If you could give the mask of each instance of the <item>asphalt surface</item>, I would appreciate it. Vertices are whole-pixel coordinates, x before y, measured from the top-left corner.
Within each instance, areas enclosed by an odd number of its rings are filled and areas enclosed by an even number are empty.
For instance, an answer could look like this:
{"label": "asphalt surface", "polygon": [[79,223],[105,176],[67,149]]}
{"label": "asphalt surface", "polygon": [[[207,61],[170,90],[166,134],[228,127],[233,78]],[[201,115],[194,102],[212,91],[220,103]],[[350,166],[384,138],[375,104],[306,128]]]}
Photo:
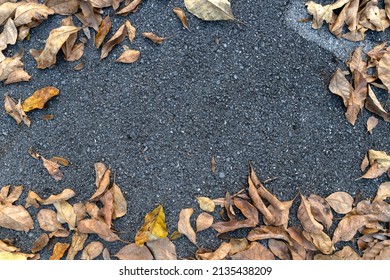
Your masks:
{"label": "asphalt surface", "polygon": [[[333,46],[332,36],[326,29],[319,31],[312,30],[309,23],[296,23],[301,17],[307,17],[302,0],[280,1],[265,0],[259,3],[247,0],[232,0],[233,14],[247,25],[231,22],[204,22],[187,13],[191,33],[184,29],[172,11],[172,7],[185,5],[180,1],[150,1],[144,0],[137,12],[126,17],[114,16],[112,34],[128,17],[138,30],[136,39],[131,48],[141,50],[141,59],[134,64],[126,65],[114,62],[123,50],[121,46],[116,47],[105,60],[99,61],[100,52],[89,41],[82,59],[85,63],[85,68],[78,72],[72,69],[77,63],[64,62],[60,55],[56,66],[51,69],[37,70],[35,60],[26,52],[24,58],[25,68],[32,77],[30,82],[1,87],[1,103],[6,93],[16,99],[24,99],[37,89],[50,85],[60,88],[61,94],[51,101],[47,109],[29,113],[33,126],[16,125],[13,119],[3,113],[0,123],[0,186],[22,184],[27,189],[20,200],[22,204],[29,188],[44,197],[70,187],[78,193],[70,202],[86,201],[95,191],[94,162],[101,161],[111,167],[129,203],[128,215],[114,222],[114,227],[123,239],[133,241],[136,230],[141,226],[144,215],[160,203],[164,203],[170,234],[176,229],[179,213],[182,208],[195,207],[195,216],[200,213],[195,197],[200,195],[215,198],[239,191],[246,182],[248,162],[251,161],[260,179],[278,177],[266,185],[282,200],[294,198],[299,191],[305,195],[314,193],[326,196],[335,191],[346,191],[353,195],[362,190],[365,198],[374,195],[378,185],[384,179],[355,181],[361,174],[359,165],[366,151],[371,148],[390,152],[389,134],[390,126],[381,120],[372,135],[366,132],[365,123],[370,113],[364,110],[353,128],[344,117],[345,109],[340,99],[329,92],[327,86],[332,74],[337,67],[344,67],[343,59],[348,57],[350,43],[342,41],[343,48]],[[27,151],[31,145],[45,157],[60,156],[70,159],[71,165],[63,170],[64,180],[55,182],[42,167],[41,162],[30,157]],[[42,48],[51,29],[59,26],[62,16],[54,16],[31,32],[31,39],[11,49],[14,53],[23,45],[25,49]],[[11,238],[24,251],[28,251],[34,241],[42,232],[36,222],[35,229],[26,234],[0,228],[0,239]],[[198,234],[199,247],[215,249],[220,242],[212,229]],[[196,247],[183,237],[175,241],[179,258],[192,257]],[[148,31],[170,38],[159,46],[141,37],[139,33]],[[369,35],[366,45],[382,40],[387,34]],[[119,242],[107,244],[114,255],[124,244]],[[216,156],[216,170],[214,174],[210,171],[210,158]],[[55,114],[54,121],[42,121],[40,115]],[[42,259],[50,257],[50,250],[43,250]],[[30,213],[35,217],[36,209],[29,208]],[[390,104],[385,93],[386,108]]]}

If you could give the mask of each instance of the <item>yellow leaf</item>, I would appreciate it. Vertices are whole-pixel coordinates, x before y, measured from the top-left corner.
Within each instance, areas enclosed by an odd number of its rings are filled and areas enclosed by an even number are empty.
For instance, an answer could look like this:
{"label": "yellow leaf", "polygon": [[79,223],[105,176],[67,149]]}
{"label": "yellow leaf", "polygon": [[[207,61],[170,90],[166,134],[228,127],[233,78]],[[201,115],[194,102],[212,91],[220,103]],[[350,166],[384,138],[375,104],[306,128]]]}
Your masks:
{"label": "yellow leaf", "polygon": [[69,247],[70,245],[67,243],[63,243],[57,242],[54,246],[52,255],[50,256],[50,260],[60,260],[63,256],[66,251]]}
{"label": "yellow leaf", "polygon": [[25,112],[28,112],[35,109],[42,109],[47,101],[51,99],[53,97],[59,94],[59,90],[54,87],[48,86],[34,92],[34,93],[23,102],[22,107]]}
{"label": "yellow leaf", "polygon": [[164,238],[168,236],[168,232],[166,227],[164,210],[162,205],[158,205],[153,211],[149,213],[145,216],[144,223],[140,229],[137,233],[135,237],[135,242],[138,246],[142,246],[146,242],[154,240],[161,238]]}
{"label": "yellow leaf", "polygon": [[205,197],[197,197],[197,200],[201,209],[204,211],[209,212],[213,212],[215,208],[215,204],[214,201],[209,198]]}
{"label": "yellow leaf", "polygon": [[32,257],[35,255],[33,254],[25,254],[17,252],[9,252],[1,251],[0,254],[0,260],[27,260],[28,257]]}

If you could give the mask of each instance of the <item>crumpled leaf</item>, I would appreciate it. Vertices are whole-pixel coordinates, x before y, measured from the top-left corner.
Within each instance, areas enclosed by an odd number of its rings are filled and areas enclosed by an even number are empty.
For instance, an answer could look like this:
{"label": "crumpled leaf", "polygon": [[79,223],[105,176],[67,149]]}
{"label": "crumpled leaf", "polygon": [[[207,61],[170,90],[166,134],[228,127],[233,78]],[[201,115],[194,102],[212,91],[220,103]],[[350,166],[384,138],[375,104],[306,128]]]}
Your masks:
{"label": "crumpled leaf", "polygon": [[174,6],[173,11],[180,20],[184,28],[186,28],[188,31],[189,29],[187,21],[187,18],[185,12],[179,7],[175,7]]}
{"label": "crumpled leaf", "polygon": [[[82,42],[76,43],[77,39],[77,33],[72,33],[68,38],[61,48],[64,55],[64,59],[67,61],[76,61],[80,59],[84,53],[84,43]],[[69,16],[61,21],[61,25],[64,26],[75,26],[74,24],[71,16]]]}
{"label": "crumpled leaf", "polygon": [[47,19],[49,15],[55,14],[54,13],[54,11],[48,7],[42,4],[30,2],[26,2],[28,3],[24,3],[16,8],[15,12],[14,19],[15,26],[20,27],[18,26],[26,25],[34,21],[40,21],[43,19]]}
{"label": "crumpled leaf", "polygon": [[120,240],[119,236],[116,235],[110,228],[107,224],[99,220],[93,219],[83,219],[85,220],[81,220],[77,225],[77,228],[80,233],[97,234],[99,237],[108,242],[112,242],[115,241]]}
{"label": "crumpled leaf", "polygon": [[348,193],[344,192],[336,192],[334,193],[333,193],[324,199],[329,203],[329,204],[333,210],[337,213],[341,214],[345,214],[349,213],[352,209],[352,207],[354,200]]}
{"label": "crumpled leaf", "polygon": [[310,233],[318,233],[322,232],[323,228],[323,226],[318,222],[317,222],[312,213],[311,208],[310,202],[301,194],[301,203],[298,209],[298,211],[297,216],[305,230],[306,231]]}
{"label": "crumpled leaf", "polygon": [[57,215],[56,212],[50,209],[42,209],[37,213],[37,218],[40,228],[46,231],[55,232],[53,231],[61,230],[65,230],[65,229],[57,219]]}
{"label": "crumpled leaf", "polygon": [[102,252],[104,248],[104,247],[102,243],[97,241],[92,241],[94,242],[91,242],[87,245],[85,247],[83,251],[82,252],[80,259],[83,260],[92,260],[99,256]]}
{"label": "crumpled leaf", "polygon": [[367,260],[389,260],[390,258],[390,240],[384,240],[386,241],[379,242],[377,243],[373,246],[365,250],[362,259]]}
{"label": "crumpled leaf", "polygon": [[71,35],[79,31],[80,29],[79,27],[71,26],[61,26],[61,27],[54,29],[50,32],[49,36],[46,40],[46,44],[44,49],[41,52],[36,50],[30,50],[30,53],[38,63],[37,68],[44,69],[55,65],[56,61],[56,56],[58,52]]}
{"label": "crumpled leaf", "polygon": [[151,212],[146,215],[144,219],[144,223],[141,228],[137,232],[135,238],[135,242],[138,246],[142,246],[146,242],[162,238],[166,238],[168,235],[165,219],[165,215],[164,210],[162,205],[159,205]]}
{"label": "crumpled leaf", "polygon": [[92,27],[94,30],[98,31],[99,26],[101,23],[102,19],[100,14],[96,13],[94,9],[90,0],[82,0],[81,2],[80,0],[80,5],[81,13],[77,14],[76,15],[79,20],[85,25],[83,26]]}
{"label": "crumpled leaf", "polygon": [[4,81],[5,85],[13,83],[15,83],[23,81],[27,81],[32,77],[28,75],[28,73],[23,70],[24,63],[20,60],[24,54],[24,50],[11,57],[7,57],[0,62],[0,81]]}
{"label": "crumpled leaf", "polygon": [[76,13],[79,8],[79,0],[45,0],[44,4],[53,10],[55,14],[66,15],[71,15]]}
{"label": "crumpled leaf", "polygon": [[66,260],[73,260],[77,254],[77,253],[83,249],[85,241],[87,240],[88,236],[88,234],[78,232],[77,230],[73,235],[72,237],[72,241],[66,257]]}
{"label": "crumpled leaf", "polygon": [[236,20],[232,13],[230,1],[226,0],[184,0],[185,5],[188,11],[197,17],[203,20],[207,21],[230,20]]}
{"label": "crumpled leaf", "polygon": [[142,33],[143,37],[144,37],[150,40],[156,44],[160,44],[159,45],[163,43],[164,42],[166,38],[162,37],[159,36],[151,32],[144,32]]}
{"label": "crumpled leaf", "polygon": [[196,232],[199,232],[208,228],[213,224],[214,218],[209,214],[205,212],[201,212],[203,213],[199,214],[196,220]]}
{"label": "crumpled leaf", "polygon": [[196,245],[196,234],[192,227],[190,223],[190,218],[193,213],[193,209],[192,208],[188,208],[186,209],[182,209],[180,212],[178,224],[178,232],[186,236],[192,243]]}
{"label": "crumpled leaf", "polygon": [[61,201],[57,202],[53,203],[57,211],[57,220],[61,223],[67,223],[69,227],[70,230],[74,230],[76,225],[76,215],[72,206],[66,201]]}
{"label": "crumpled leaf", "polygon": [[350,241],[355,235],[358,229],[365,225],[366,224],[368,220],[367,216],[361,215],[352,215],[348,216],[345,216],[339,223],[333,234],[332,243],[334,244],[338,242],[339,241]]}
{"label": "crumpled leaf", "polygon": [[95,38],[94,43],[96,48],[100,48],[100,47],[109,31],[111,28],[112,24],[109,16],[106,16],[102,21],[100,25],[97,33],[95,36]]}
{"label": "crumpled leaf", "polygon": [[117,14],[122,15],[126,15],[130,12],[135,12],[142,1],[143,0],[133,0],[126,6],[119,11],[118,10]]}
{"label": "crumpled leaf", "polygon": [[197,197],[197,200],[201,209],[204,211],[209,212],[213,212],[215,208],[215,204],[210,198],[206,197]]}
{"label": "crumpled leaf", "polygon": [[0,227],[6,228],[18,231],[23,231],[28,232],[29,230],[34,228],[34,223],[30,215],[24,207],[20,205],[0,205]]}
{"label": "crumpled leaf", "polygon": [[331,227],[333,219],[333,215],[330,206],[326,200],[320,196],[312,194],[308,198],[308,200],[310,204],[311,212],[315,219],[326,227],[327,231]]}
{"label": "crumpled leaf", "polygon": [[293,244],[290,237],[288,233],[283,227],[279,226],[280,227],[270,226],[261,226],[259,227],[254,228],[247,234],[247,239],[250,241],[262,240],[267,239],[279,239],[283,240],[287,242],[291,245],[293,245]]}
{"label": "crumpled leaf", "polygon": [[229,242],[231,246],[229,253],[230,256],[235,254],[238,252],[244,251],[244,250],[248,249],[249,245],[249,243],[247,239],[245,238],[231,238]]}
{"label": "crumpled leaf", "polygon": [[64,189],[62,192],[56,195],[50,195],[47,199],[43,200],[41,204],[44,205],[54,204],[56,202],[65,201],[75,196],[77,194],[71,189]]}
{"label": "crumpled leaf", "polygon": [[307,10],[308,14],[313,15],[313,19],[312,26],[313,29],[318,29],[322,26],[324,21],[327,23],[333,23],[335,20],[335,15],[333,11],[334,9],[332,5],[327,5],[323,6],[312,1],[310,1],[305,4],[307,6]]}
{"label": "crumpled leaf", "polygon": [[65,243],[57,242],[54,246],[52,255],[50,256],[49,260],[60,260],[63,256],[70,245],[67,243]]}
{"label": "crumpled leaf", "polygon": [[314,256],[314,260],[359,260],[361,259],[359,255],[350,247],[349,246],[345,246],[340,250],[331,255],[318,254]]}
{"label": "crumpled leaf", "polygon": [[138,60],[140,56],[140,51],[136,50],[129,49],[127,46],[123,46],[126,47],[124,51],[116,61],[118,62],[125,63],[132,63]]}
{"label": "crumpled leaf", "polygon": [[348,101],[353,90],[353,87],[345,77],[346,75],[342,70],[338,68],[332,78],[329,85],[329,90],[333,93],[341,97],[346,108],[348,105]]}
{"label": "crumpled leaf", "polygon": [[24,2],[19,2],[15,3],[9,2],[1,3],[0,1],[0,25],[4,25],[7,20],[13,15],[14,15],[16,9],[20,6],[26,3]]}
{"label": "crumpled leaf", "polygon": [[379,187],[376,195],[373,201],[381,201],[387,199],[389,196],[390,198],[390,182],[383,182]]}
{"label": "crumpled leaf", "polygon": [[382,151],[370,150],[368,152],[368,157],[370,165],[369,169],[361,178],[369,179],[373,179],[378,177],[380,176],[387,171],[390,167],[390,156],[389,156],[384,152]]}
{"label": "crumpled leaf", "polygon": [[147,242],[146,245],[152,254],[155,260],[176,260],[177,258],[176,251],[176,247],[172,241],[168,238],[161,238],[163,239],[159,239]]}
{"label": "crumpled leaf", "polygon": [[113,211],[112,218],[115,219],[119,218],[127,214],[127,201],[119,187],[114,180],[114,182],[111,188],[110,189],[111,194],[112,192],[113,200]]}
{"label": "crumpled leaf", "polygon": [[223,242],[217,250],[213,252],[198,253],[197,256],[199,258],[202,260],[220,260],[225,259],[229,252],[231,248],[231,244],[229,243]]}
{"label": "crumpled leaf", "polygon": [[23,186],[14,186],[11,191],[9,193],[10,185],[3,187],[0,192],[0,204],[3,205],[11,205],[16,201],[17,201],[22,193],[23,189]]}
{"label": "crumpled leaf", "polygon": [[147,247],[148,246],[143,246],[141,247],[133,243],[123,247],[119,252],[114,255],[116,257],[121,260],[153,260],[153,256]]}
{"label": "crumpled leaf", "polygon": [[16,103],[12,98],[7,95],[5,95],[5,103],[4,107],[7,114],[11,116],[16,122],[18,125],[23,121],[27,126],[31,126],[31,122],[23,110],[22,105],[20,100],[16,105]]}
{"label": "crumpled leaf", "polygon": [[274,260],[275,258],[271,251],[259,243],[257,242],[251,242],[248,249],[245,250],[237,253],[230,257],[234,260]]}
{"label": "crumpled leaf", "polygon": [[40,251],[47,245],[49,241],[49,237],[46,233],[42,233],[38,238],[36,241],[34,241],[31,251],[33,253],[39,252]]}
{"label": "crumpled leaf", "polygon": [[25,208],[32,206],[35,208],[39,208],[39,204],[42,203],[43,199],[39,197],[39,195],[34,192],[30,190],[29,191],[26,200]]}
{"label": "crumpled leaf", "polygon": [[[317,249],[309,239],[311,240],[311,238],[309,236],[307,239],[303,231],[302,230],[296,227],[292,226],[287,229],[287,231],[292,239],[298,244],[306,250],[316,251]],[[295,243],[294,246],[296,247]]]}
{"label": "crumpled leaf", "polygon": [[35,109],[40,109],[44,108],[45,103],[51,99],[53,97],[59,94],[59,89],[56,88],[51,86],[48,86],[43,88],[36,91],[22,103],[22,107],[25,112],[28,112]]}
{"label": "crumpled leaf", "polygon": [[113,49],[114,46],[122,42],[125,38],[127,34],[126,24],[122,24],[115,33],[102,47],[100,59],[103,59],[108,56],[109,52]]}

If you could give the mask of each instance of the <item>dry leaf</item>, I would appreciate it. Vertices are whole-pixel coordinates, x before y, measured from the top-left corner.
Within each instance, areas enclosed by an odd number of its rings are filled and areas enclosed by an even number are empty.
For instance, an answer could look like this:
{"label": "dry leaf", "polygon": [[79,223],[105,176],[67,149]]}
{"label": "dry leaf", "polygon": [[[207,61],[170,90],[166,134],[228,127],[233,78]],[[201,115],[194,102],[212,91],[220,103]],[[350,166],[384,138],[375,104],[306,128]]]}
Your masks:
{"label": "dry leaf", "polygon": [[383,182],[379,187],[376,195],[373,201],[373,202],[377,201],[381,201],[387,199],[389,196],[390,198],[390,182]]}
{"label": "dry leaf", "polygon": [[97,33],[95,37],[94,43],[96,48],[99,48],[103,42],[106,36],[111,28],[112,24],[109,16],[106,16],[100,25]]}
{"label": "dry leaf", "polygon": [[244,251],[244,250],[248,249],[249,245],[249,243],[247,239],[245,238],[239,238],[241,239],[235,238],[231,238],[229,242],[231,246],[229,253],[230,256],[235,254],[238,252]]}
{"label": "dry leaf", "polygon": [[123,247],[119,252],[114,255],[116,257],[121,260],[153,260],[153,257],[147,246],[143,246],[141,247],[133,243]]}
{"label": "dry leaf", "polygon": [[46,44],[44,50],[38,54],[34,51],[30,51],[30,55],[31,53],[38,64],[37,68],[44,69],[55,65],[56,61],[56,56],[58,52],[61,48],[64,43],[68,40],[69,36],[79,31],[80,28],[73,26],[61,26],[61,27],[54,29],[50,32],[49,36],[46,40]]}
{"label": "dry leaf", "polygon": [[65,229],[57,219],[57,215],[56,212],[50,209],[42,209],[38,212],[37,217],[37,218],[40,228],[41,228],[46,231],[50,231],[53,232],[59,230],[65,230]]}
{"label": "dry leaf", "polygon": [[223,242],[218,249],[214,252],[210,252],[200,253],[196,255],[202,260],[220,260],[225,259],[231,249],[231,244],[229,243]]}
{"label": "dry leaf", "polygon": [[20,249],[14,246],[13,246],[11,242],[8,241],[10,240],[0,240],[0,251],[11,252],[15,252],[20,251]]}
{"label": "dry leaf", "polygon": [[[91,196],[90,200],[95,200],[99,199],[102,194],[108,189],[110,181],[110,178],[111,170],[106,168],[100,180],[95,182],[97,183],[97,189],[95,193]],[[97,181],[98,179],[98,174],[100,178],[100,174],[97,173],[99,172],[100,171],[96,170],[97,174],[96,179]]]}
{"label": "dry leaf", "polygon": [[174,244],[169,238],[161,238],[163,239],[159,239],[147,242],[146,245],[152,254],[155,260],[177,260],[176,250],[176,246]]}
{"label": "dry leaf", "polygon": [[122,42],[127,34],[127,32],[125,24],[122,24],[111,38],[104,44],[102,48],[101,53],[100,59],[103,59],[108,56],[109,52],[111,51],[114,46]]}
{"label": "dry leaf", "polygon": [[84,203],[80,202],[73,204],[73,206],[74,212],[76,216],[76,223],[77,223],[81,220],[85,218],[87,214],[86,211],[86,207]]}
{"label": "dry leaf", "polygon": [[293,244],[290,237],[288,233],[283,227],[279,226],[280,227],[270,226],[262,226],[254,228],[248,233],[247,238],[250,241],[254,241],[268,239],[279,239],[283,240],[287,242],[291,245],[293,245]]}
{"label": "dry leaf", "polygon": [[25,209],[31,206],[33,206],[35,208],[39,208],[39,204],[42,203],[43,199],[39,197],[39,195],[34,192],[30,190],[29,189],[28,195],[26,199]]}
{"label": "dry leaf", "polygon": [[21,60],[24,54],[23,50],[12,57],[7,57],[1,60],[0,65],[0,81],[4,81],[4,84],[16,83],[17,82],[23,81],[27,81],[31,78],[30,77],[23,69],[24,64]]}
{"label": "dry leaf", "polygon": [[136,35],[136,29],[131,23],[129,20],[126,20],[125,23],[126,28],[129,39],[132,44],[134,40]]}
{"label": "dry leaf", "polygon": [[57,220],[61,223],[67,223],[69,227],[70,230],[74,230],[76,225],[76,215],[72,206],[66,201],[61,201],[57,202],[53,203],[57,211]]}
{"label": "dry leaf", "polygon": [[367,216],[359,215],[353,215],[349,216],[345,216],[339,223],[337,227],[334,232],[332,241],[333,245],[339,241],[350,241],[355,235],[359,228],[360,228],[366,224],[368,220]]}
{"label": "dry leaf", "polygon": [[57,181],[59,181],[63,179],[63,174],[61,170],[59,169],[60,167],[60,165],[54,161],[48,160],[45,158],[41,156],[40,159],[42,160],[43,164],[43,165],[51,176],[51,177]]}
{"label": "dry leaf", "polygon": [[196,234],[192,227],[190,223],[190,218],[193,213],[193,209],[192,208],[188,208],[186,209],[182,209],[180,212],[178,224],[178,232],[186,236],[192,243],[196,245]]}
{"label": "dry leaf", "polygon": [[137,9],[139,5],[142,1],[143,0],[133,0],[133,1],[129,3],[129,4],[119,11],[118,10],[117,14],[122,15],[126,15],[130,12],[135,12]]}
{"label": "dry leaf", "polygon": [[79,71],[83,69],[85,65],[85,63],[83,62],[81,62],[79,63],[72,68],[76,71]]}
{"label": "dry leaf", "polygon": [[390,240],[384,240],[386,241],[379,242],[377,243],[373,246],[365,250],[362,259],[367,260],[389,260],[390,258]]}
{"label": "dry leaf", "polygon": [[53,156],[55,157],[50,158],[50,160],[55,162],[61,165],[61,166],[65,166],[66,167],[70,165],[70,162],[66,159],[62,157],[57,156]]}
{"label": "dry leaf", "polygon": [[327,201],[323,198],[317,195],[311,194],[308,198],[308,200],[310,204],[311,212],[314,217],[317,221],[321,223],[325,226],[328,231],[330,227],[331,227],[333,218],[333,215],[330,206]]}
{"label": "dry leaf", "polygon": [[367,81],[364,77],[360,72],[355,70],[353,73],[354,90],[352,92],[349,99],[348,100],[347,110],[345,114],[346,117],[349,122],[353,125],[355,125],[357,118],[358,115],[362,108],[364,107],[365,101],[367,97]]}
{"label": "dry leaf", "polygon": [[31,251],[33,253],[39,252],[40,251],[48,244],[49,240],[49,236],[45,233],[44,233],[40,235],[36,241],[34,241]]}
{"label": "dry leaf", "polygon": [[46,0],[44,4],[53,10],[55,14],[66,15],[71,15],[76,13],[79,8],[79,0]]}
{"label": "dry leaf", "polygon": [[50,256],[49,260],[60,260],[63,256],[70,245],[67,243],[63,243],[57,242],[54,246],[52,255]]}
{"label": "dry leaf", "polygon": [[327,255],[319,254],[315,255],[314,259],[317,260],[360,260],[360,256],[350,247],[349,246],[345,246],[340,250],[331,255]]}
{"label": "dry leaf", "polygon": [[114,233],[112,231],[104,222],[94,219],[84,219],[79,222],[77,226],[79,232],[84,233],[93,234],[97,234],[99,237],[108,242],[112,242],[115,241],[120,240],[119,236],[118,236]]}
{"label": "dry leaf", "polygon": [[365,105],[365,108],[370,111],[382,117],[385,121],[390,122],[390,118],[388,113],[383,107],[377,98],[375,94],[372,90],[370,85],[368,85],[368,94]]}
{"label": "dry leaf", "polygon": [[[7,47],[7,45],[13,45],[15,44],[17,40],[17,36],[18,32],[13,20],[10,18],[9,18],[6,23],[3,27],[3,31],[0,34],[0,51],[2,51],[6,49]],[[0,60],[4,60],[4,58]]]}
{"label": "dry leaf", "polygon": [[87,0],[82,0],[84,1],[80,1],[80,7],[82,14],[76,14],[76,15],[81,22],[83,22],[84,26],[91,27],[95,30],[98,31],[99,26],[102,20],[100,14],[96,13],[91,3],[91,1]]}
{"label": "dry leaf", "polygon": [[100,199],[100,200],[102,203],[103,207],[100,211],[100,213],[104,220],[106,224],[110,227],[111,227],[112,218],[113,214],[114,207],[113,206],[114,199],[112,193],[109,191],[108,191],[104,193],[104,194]]}
{"label": "dry leaf", "polygon": [[26,254],[18,252],[12,252],[0,251],[0,260],[27,260],[32,258],[36,255],[32,254]]}
{"label": "dry leaf", "polygon": [[94,242],[90,242],[84,249],[81,255],[80,259],[83,260],[92,260],[99,256],[102,253],[103,249],[104,248],[102,243],[97,241],[92,241]]}
{"label": "dry leaf", "polygon": [[162,44],[165,40],[166,38],[158,36],[155,34],[151,32],[144,32],[142,33],[143,37],[144,37],[150,40],[156,44]]}
{"label": "dry leaf", "polygon": [[105,248],[102,253],[103,260],[111,260],[109,250],[106,248]]}
{"label": "dry leaf", "polygon": [[390,53],[389,51],[385,53],[381,59],[380,59],[377,67],[378,77],[387,88],[390,93]]}
{"label": "dry leaf", "polygon": [[125,63],[132,63],[138,60],[140,56],[141,52],[137,50],[125,49],[125,50],[116,61],[118,62]]}
{"label": "dry leaf", "polygon": [[105,222],[102,216],[101,215],[99,207],[94,203],[88,202],[86,202],[85,205],[85,209],[89,216],[94,219],[99,220],[103,222]]}
{"label": "dry leaf", "polygon": [[46,102],[50,100],[53,97],[59,94],[59,90],[54,87],[48,86],[34,92],[34,93],[23,102],[22,107],[25,112],[28,112],[35,109],[43,109]]}
{"label": "dry leaf", "polygon": [[114,202],[113,207],[113,213],[112,218],[115,219],[119,218],[127,214],[127,203],[126,199],[123,194],[116,182],[114,180],[114,182],[111,188],[110,189],[111,194],[112,193]]}
{"label": "dry leaf", "polygon": [[234,260],[274,260],[275,258],[271,251],[259,243],[257,242],[251,242],[248,249],[245,250],[237,253],[230,257]]}
{"label": "dry leaf", "polygon": [[210,198],[206,197],[197,197],[197,200],[201,209],[204,211],[209,212],[213,212],[215,208],[215,203]]}
{"label": "dry leaf", "polygon": [[216,161],[215,156],[212,156],[211,159],[211,171],[214,175],[215,172],[216,166]]}
{"label": "dry leaf", "polygon": [[[64,55],[64,59],[67,61],[74,61],[79,60],[82,56],[84,52],[84,43],[77,43],[76,45],[77,37],[77,33],[72,33],[66,41],[62,46],[61,48]],[[61,23],[62,26],[75,26],[73,22],[72,17],[69,17],[62,20]]]}
{"label": "dry leaf", "polygon": [[78,252],[82,250],[84,246],[84,244],[88,237],[88,234],[82,233],[76,231],[73,235],[72,237],[72,241],[66,257],[66,260],[73,260]]}
{"label": "dry leaf", "polygon": [[327,197],[325,199],[336,213],[342,214],[346,214],[350,212],[352,210],[352,206],[354,201],[352,197],[348,193],[344,192],[337,192],[333,193]]}
{"label": "dry leaf", "polygon": [[275,218],[271,212],[269,211],[267,207],[262,200],[254,183],[251,178],[251,176],[248,176],[248,180],[249,190],[248,188],[250,198],[251,198],[253,205],[262,213],[269,224],[274,224],[275,220]]}
{"label": "dry leaf", "polygon": [[29,119],[25,113],[22,108],[21,101],[20,101],[16,104],[14,100],[7,95],[5,95],[5,103],[4,107],[7,114],[11,116],[15,120],[18,125],[23,121],[29,127],[31,123]]}
{"label": "dry leaf", "polygon": [[371,134],[372,134],[372,130],[376,127],[379,121],[376,117],[372,116],[368,118],[366,126],[367,127],[367,131]]}
{"label": "dry leaf", "polygon": [[344,72],[340,69],[337,69],[330,82],[329,86],[329,90],[333,93],[339,96],[343,99],[344,106],[347,107],[348,105],[348,101],[353,90],[353,87],[345,77],[346,76]]}
{"label": "dry leaf", "polygon": [[312,243],[312,242],[308,240],[303,233],[302,230],[296,227],[292,226],[293,227],[289,227],[287,230],[291,238],[306,250],[316,251],[317,249]]}
{"label": "dry leaf", "polygon": [[370,150],[368,152],[368,157],[370,165],[371,165],[369,169],[361,178],[372,179],[376,178],[380,176],[387,171],[390,167],[390,156],[389,156],[384,152],[382,151]]}
{"label": "dry leaf", "polygon": [[54,119],[54,115],[52,114],[47,114],[46,115],[42,115],[41,114],[40,119],[46,121],[52,120]]}
{"label": "dry leaf", "polygon": [[0,205],[0,227],[6,228],[18,231],[23,231],[28,232],[29,230],[34,228],[34,223],[30,215],[24,207],[20,205]]}
{"label": "dry leaf", "polygon": [[41,204],[44,205],[54,204],[56,202],[65,201],[75,196],[76,194],[73,190],[69,189],[64,189],[60,194],[56,195],[50,195],[47,199],[43,200]]}
{"label": "dry leaf", "polygon": [[308,233],[312,239],[312,243],[324,254],[331,254],[333,253],[335,249],[331,240],[330,237],[323,232],[322,231],[318,233]]}
{"label": "dry leaf", "polygon": [[135,242],[138,246],[142,246],[146,242],[158,239],[167,237],[168,233],[165,221],[165,215],[164,210],[162,205],[158,205],[153,211],[145,215],[143,226],[137,231],[135,238]]}
{"label": "dry leaf", "polygon": [[209,21],[226,20],[236,20],[232,13],[230,1],[226,0],[184,0],[185,5],[188,11],[197,17],[203,20]]}
{"label": "dry leaf", "polygon": [[277,257],[282,260],[291,260],[292,258],[288,247],[286,243],[282,241],[274,239],[270,239],[268,242],[268,246],[271,252]]}
{"label": "dry leaf", "polygon": [[213,224],[214,218],[210,214],[203,212],[200,214],[199,214],[196,220],[196,232],[199,232],[208,228]]}
{"label": "dry leaf", "polygon": [[365,154],[365,155],[360,166],[361,171],[364,172],[367,168],[369,166],[369,162],[367,154]]}
{"label": "dry leaf", "polygon": [[14,14],[16,9],[20,6],[27,3],[23,2],[19,2],[17,3],[5,2],[1,1],[0,4],[0,25],[4,25],[8,18],[9,18]]}
{"label": "dry leaf", "polygon": [[23,186],[14,186],[9,194],[9,187],[11,186],[7,186],[2,188],[3,190],[5,187],[7,195],[6,193],[3,198],[1,194],[0,197],[0,204],[5,205],[11,205],[16,201],[17,201],[22,193],[23,189]]}
{"label": "dry leaf", "polygon": [[16,8],[14,18],[15,25],[18,27],[20,26],[29,24],[36,21],[40,21],[49,17],[47,16],[54,14],[54,11],[45,5],[31,2],[27,2],[29,3],[24,3]]}
{"label": "dry leaf", "polygon": [[180,20],[184,28],[186,28],[188,31],[189,29],[187,21],[187,18],[184,11],[179,7],[175,7],[174,6],[173,11]]}
{"label": "dry leaf", "polygon": [[322,232],[323,228],[321,224],[317,222],[312,213],[311,208],[310,202],[301,194],[301,203],[298,209],[298,211],[297,216],[301,223],[304,229],[309,233],[318,233]]}
{"label": "dry leaf", "polygon": [[324,21],[327,23],[333,23],[335,20],[335,16],[334,11],[333,13],[334,7],[331,5],[327,5],[323,6],[312,1],[310,1],[305,4],[307,6],[307,10],[308,14],[313,15],[313,19],[312,26],[313,29],[318,29],[322,26]]}

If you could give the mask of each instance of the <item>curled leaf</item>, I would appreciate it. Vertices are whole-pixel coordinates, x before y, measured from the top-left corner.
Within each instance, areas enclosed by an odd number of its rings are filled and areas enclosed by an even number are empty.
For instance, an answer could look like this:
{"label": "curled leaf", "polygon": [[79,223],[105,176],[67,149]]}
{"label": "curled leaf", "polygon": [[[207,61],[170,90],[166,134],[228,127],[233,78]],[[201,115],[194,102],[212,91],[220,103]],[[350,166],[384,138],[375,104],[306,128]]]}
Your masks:
{"label": "curled leaf", "polygon": [[187,21],[187,18],[184,11],[179,7],[175,7],[174,6],[173,11],[180,20],[184,28],[186,28],[188,31],[189,29]]}
{"label": "curled leaf", "polygon": [[196,234],[192,227],[190,223],[190,218],[193,213],[193,209],[192,208],[188,208],[186,209],[182,209],[180,212],[178,226],[178,232],[186,236],[192,243],[196,244]]}
{"label": "curled leaf", "polygon": [[143,32],[142,35],[146,38],[150,40],[156,44],[162,44],[165,40],[165,38],[163,37],[158,36],[155,34],[151,32]]}

